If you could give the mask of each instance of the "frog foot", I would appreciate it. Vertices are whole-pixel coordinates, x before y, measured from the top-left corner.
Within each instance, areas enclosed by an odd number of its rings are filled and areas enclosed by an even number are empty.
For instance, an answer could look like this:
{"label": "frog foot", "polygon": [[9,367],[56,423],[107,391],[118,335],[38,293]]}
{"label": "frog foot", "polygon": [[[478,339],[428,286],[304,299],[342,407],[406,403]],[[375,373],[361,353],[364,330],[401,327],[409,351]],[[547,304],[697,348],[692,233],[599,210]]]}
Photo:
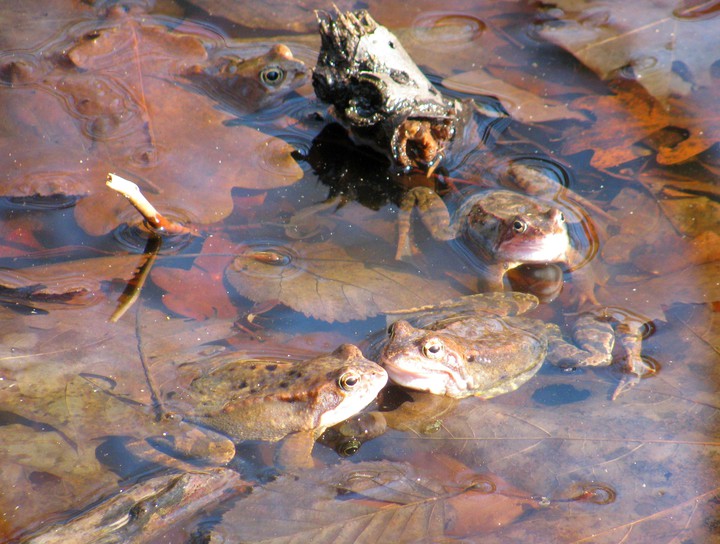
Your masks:
{"label": "frog foot", "polygon": [[452,138],[453,134],[452,124],[449,119],[443,122],[428,119],[420,120],[407,119],[398,126],[393,135],[391,144],[393,155],[400,166],[407,170],[414,166],[418,167],[423,166],[429,169],[428,176],[436,168],[443,156],[444,144]]}

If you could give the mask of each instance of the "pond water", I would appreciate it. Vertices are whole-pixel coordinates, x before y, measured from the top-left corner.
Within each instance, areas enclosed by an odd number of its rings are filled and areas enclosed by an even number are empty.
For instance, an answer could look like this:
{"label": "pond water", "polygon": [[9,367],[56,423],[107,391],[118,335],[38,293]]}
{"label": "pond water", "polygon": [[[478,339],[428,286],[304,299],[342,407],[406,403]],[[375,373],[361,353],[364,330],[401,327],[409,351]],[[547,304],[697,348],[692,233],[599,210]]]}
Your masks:
{"label": "pond water", "polygon": [[[35,534],[36,542],[217,542],[710,542],[718,533],[718,409],[720,264],[718,119],[705,115],[717,101],[718,58],[682,50],[683,60],[662,71],[665,41],[630,41],[635,26],[652,26],[673,17],[683,35],[708,35],[714,11],[695,17],[656,6],[635,12],[627,5],[584,11],[569,0],[551,8],[492,2],[338,2],[341,10],[365,8],[394,33],[430,80],[450,97],[476,100],[479,113],[433,172],[391,170],[386,157],[354,144],[318,99],[300,62],[313,67],[321,44],[313,11],[330,5],[212,1],[116,4],[58,0],[0,7],[0,80],[1,126],[0,320],[0,540],[14,542]],[[461,242],[435,240],[416,212],[411,215],[412,251],[396,260],[401,202],[411,187],[430,187],[454,210],[469,195],[497,187],[536,194],[517,173],[519,165],[552,183],[538,198],[562,210],[576,255],[569,264],[519,268],[507,274],[506,287],[537,294],[542,302],[528,316],[557,325],[567,337],[581,312],[598,308],[640,329],[644,377],[631,387],[623,346],[616,346],[613,366],[570,369],[546,364],[517,390],[488,399],[473,396],[459,400],[387,386],[361,415],[326,431],[312,450],[314,468],[296,468],[274,461],[293,444],[243,441],[233,460],[187,459],[157,451],[197,433],[198,427],[168,415],[192,412],[187,395],[192,380],[232,360],[304,361],[350,342],[368,353],[371,335],[387,330],[389,314],[479,292],[483,267]],[[192,229],[191,235],[151,237],[128,200],[104,186],[110,171],[134,181],[163,215]],[[271,82],[272,94],[250,92],[259,77]],[[116,511],[104,500],[134,497]],[[300,418],[296,400],[282,418]],[[315,380],[298,397],[318,394]]]}

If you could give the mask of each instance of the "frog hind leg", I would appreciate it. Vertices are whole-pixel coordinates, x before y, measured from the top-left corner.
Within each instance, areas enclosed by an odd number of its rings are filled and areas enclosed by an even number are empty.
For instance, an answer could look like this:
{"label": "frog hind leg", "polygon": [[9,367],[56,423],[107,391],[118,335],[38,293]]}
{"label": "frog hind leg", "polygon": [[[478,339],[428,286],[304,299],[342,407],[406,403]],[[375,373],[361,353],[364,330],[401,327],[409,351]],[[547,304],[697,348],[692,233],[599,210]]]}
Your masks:
{"label": "frog hind leg", "polygon": [[417,251],[412,241],[411,230],[411,219],[413,210],[417,208],[422,221],[435,240],[442,241],[447,241],[456,237],[456,233],[452,227],[450,215],[444,203],[438,194],[428,187],[419,186],[408,190],[403,197],[400,206],[398,217],[398,239],[395,260],[409,260]]}
{"label": "frog hind leg", "polygon": [[563,338],[559,328],[555,325],[548,324],[546,330],[548,341],[548,351],[547,360],[554,365],[563,368],[573,368],[591,366],[608,366],[612,361],[612,352],[614,341],[614,333],[612,328],[609,324],[599,322],[593,318],[592,323],[593,327],[591,331],[587,330],[587,321],[577,324],[574,333],[576,345],[569,343]]}

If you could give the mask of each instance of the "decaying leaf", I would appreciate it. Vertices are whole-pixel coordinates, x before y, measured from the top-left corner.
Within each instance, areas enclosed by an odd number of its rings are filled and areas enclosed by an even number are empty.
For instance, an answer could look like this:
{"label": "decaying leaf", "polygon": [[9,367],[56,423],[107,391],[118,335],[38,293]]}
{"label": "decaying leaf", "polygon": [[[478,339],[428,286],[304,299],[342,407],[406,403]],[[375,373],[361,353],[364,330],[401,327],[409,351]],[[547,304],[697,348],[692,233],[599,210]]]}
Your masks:
{"label": "decaying leaf", "polygon": [[37,266],[22,270],[0,269],[0,286],[6,290],[5,297],[19,301],[26,300],[29,304],[59,302],[77,304],[90,304],[104,299],[112,282],[123,283],[132,278],[136,271],[148,257],[144,255],[128,255],[122,256],[100,257],[92,259],[84,259],[42,266]]}
{"label": "decaying leaf", "polygon": [[711,303],[720,300],[720,260],[708,263],[691,266],[650,279],[644,278],[638,281],[631,281],[615,286],[611,291],[601,290],[603,300],[630,308],[651,318],[664,319],[665,315],[663,308],[675,303],[694,304]]}
{"label": "decaying leaf", "polygon": [[712,83],[710,75],[711,65],[717,61],[720,42],[712,7],[707,2],[695,1],[680,3],[670,0],[637,3],[614,0],[599,2],[589,2],[574,0],[560,0],[553,3],[558,9],[550,13],[559,20],[544,24],[541,36],[564,47],[603,78],[632,77],[647,89],[650,94],[662,100],[672,95],[686,95],[695,85],[706,86]]}
{"label": "decaying leaf", "polygon": [[[315,30],[316,26],[315,10],[328,10],[333,6],[322,0],[303,0],[302,2],[290,3],[280,0],[274,0],[258,3],[252,0],[195,0],[195,4],[204,9],[214,16],[220,16],[233,22],[250,28],[265,29],[275,29],[287,32],[311,32]],[[353,2],[346,0],[342,0],[334,3],[342,10],[352,9]]]}
{"label": "decaying leaf", "polygon": [[[67,53],[66,62],[50,67],[47,74],[31,74],[17,85],[0,87],[0,103],[5,111],[6,127],[18,135],[3,155],[3,196],[20,196],[62,194],[87,195],[75,208],[78,221],[90,234],[104,234],[128,217],[124,199],[108,195],[101,170],[122,172],[136,181],[164,214],[195,223],[211,223],[226,217],[232,209],[231,187],[268,188],[287,185],[299,179],[303,173],[290,155],[292,148],[285,143],[246,126],[228,126],[231,116],[217,109],[209,98],[193,92],[176,80],[182,68],[202,62],[208,56],[199,36],[174,33],[150,18],[112,9],[107,19],[99,21],[93,29],[84,24],[77,28],[86,32],[61,46]],[[53,43],[35,53],[48,59],[57,56]]]}
{"label": "decaying leaf", "polygon": [[[578,98],[571,103],[571,108],[581,110],[596,117],[590,127],[574,127],[567,130],[563,153],[574,153],[590,149],[594,153],[591,165],[600,169],[615,167],[639,157],[651,154],[654,146],[653,140],[664,132],[680,132],[681,136],[670,143],[664,143],[661,137],[657,150],[657,161],[662,164],[673,164],[688,160],[707,150],[720,139],[717,119],[703,114],[693,113],[702,111],[715,100],[698,93],[684,100],[685,104],[678,103],[669,110],[634,85],[628,86],[623,84],[615,86],[615,94],[606,96],[591,95]],[[698,103],[692,104],[692,98],[698,99]]]}
{"label": "decaying leaf", "polygon": [[678,233],[693,238],[704,233],[720,235],[720,188],[715,180],[703,181],[695,178],[675,177],[659,169],[650,169],[640,174],[639,179],[655,196],[661,208]]}
{"label": "decaying leaf", "polygon": [[[237,315],[238,311],[231,303],[223,282],[225,271],[234,258],[234,254],[241,250],[241,246],[232,243],[222,236],[211,236],[206,239],[202,251],[205,255],[198,256],[189,270],[157,267],[151,272],[152,281],[166,292],[163,296],[163,302],[167,308],[181,315],[199,320],[214,318],[226,319]],[[198,290],[202,290],[202,297],[197,296]]]}
{"label": "decaying leaf", "polygon": [[513,118],[525,123],[537,123],[565,119],[588,120],[581,112],[569,109],[568,104],[548,97],[541,97],[496,78],[481,69],[462,73],[443,80],[443,85],[452,90],[473,94],[491,95],[499,99],[505,109]]}
{"label": "decaying leaf", "polygon": [[[718,116],[711,104],[717,103],[718,92],[712,74],[720,56],[714,8],[701,1],[679,3],[669,0],[654,2],[631,3],[614,0],[590,3],[566,0],[554,3],[559,9],[551,12],[558,20],[544,24],[540,33],[543,37],[565,48],[604,79],[626,80],[633,79],[658,101],[651,108],[654,112],[650,117],[645,107],[629,109],[626,121],[635,129],[652,123],[656,128],[673,127],[688,133],[678,144],[658,148],[658,163],[675,164],[693,158],[719,141]],[[632,158],[626,152],[626,156],[594,161],[594,165],[599,168],[616,165]],[[597,126],[605,128],[609,134],[624,124],[606,119],[599,113]],[[612,147],[620,154],[622,145],[628,148],[638,140],[620,139]],[[598,142],[588,148],[604,147]],[[628,107],[627,99],[621,101]],[[643,137],[654,131],[648,130]]]}
{"label": "decaying leaf", "polygon": [[227,272],[227,279],[239,293],[257,302],[276,300],[306,315],[320,320],[344,322],[371,317],[386,311],[419,306],[451,298],[459,293],[444,282],[422,278],[401,264],[390,264],[389,260],[377,261],[377,252],[367,245],[344,247],[335,244],[332,239],[327,242],[313,243],[299,242],[280,248],[249,248],[237,257]]}
{"label": "decaying leaf", "polygon": [[395,542],[399,543],[424,542],[429,538],[436,542],[445,537],[475,535],[507,525],[533,503],[532,499],[495,476],[473,474],[469,469],[455,481],[446,473],[439,477],[434,470],[427,471],[410,463],[379,462],[346,463],[311,473],[281,478],[256,491],[223,517],[223,523],[212,531],[215,538],[232,537],[248,543],[261,542],[277,544],[284,542],[299,541],[320,543],[341,542]]}

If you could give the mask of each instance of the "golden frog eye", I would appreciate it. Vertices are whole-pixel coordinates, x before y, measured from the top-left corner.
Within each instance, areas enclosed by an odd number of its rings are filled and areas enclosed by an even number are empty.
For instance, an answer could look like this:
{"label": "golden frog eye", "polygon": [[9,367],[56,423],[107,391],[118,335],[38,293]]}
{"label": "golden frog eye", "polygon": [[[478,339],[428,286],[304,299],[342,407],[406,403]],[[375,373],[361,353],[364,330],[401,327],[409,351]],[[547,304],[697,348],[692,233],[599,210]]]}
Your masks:
{"label": "golden frog eye", "polygon": [[346,391],[350,391],[358,384],[359,380],[358,376],[351,372],[345,372],[338,380],[338,384],[340,388]]}
{"label": "golden frog eye", "polygon": [[342,456],[347,457],[351,456],[355,454],[359,451],[361,444],[356,438],[352,438],[342,443],[336,448],[336,452]]}
{"label": "golden frog eye", "polygon": [[565,217],[563,212],[561,211],[560,210],[559,217],[558,215],[560,223],[564,223],[565,221]]}
{"label": "golden frog eye", "polygon": [[440,359],[444,354],[445,350],[445,346],[440,340],[436,339],[430,339],[423,345],[422,350],[424,356],[430,359]]}
{"label": "golden frog eye", "polygon": [[281,85],[285,78],[285,71],[280,68],[276,66],[270,66],[263,69],[260,73],[260,78],[263,83],[271,87],[275,87]]}
{"label": "golden frog eye", "polygon": [[527,223],[521,220],[517,219],[513,222],[512,227],[514,231],[520,234],[524,233],[527,229]]}

